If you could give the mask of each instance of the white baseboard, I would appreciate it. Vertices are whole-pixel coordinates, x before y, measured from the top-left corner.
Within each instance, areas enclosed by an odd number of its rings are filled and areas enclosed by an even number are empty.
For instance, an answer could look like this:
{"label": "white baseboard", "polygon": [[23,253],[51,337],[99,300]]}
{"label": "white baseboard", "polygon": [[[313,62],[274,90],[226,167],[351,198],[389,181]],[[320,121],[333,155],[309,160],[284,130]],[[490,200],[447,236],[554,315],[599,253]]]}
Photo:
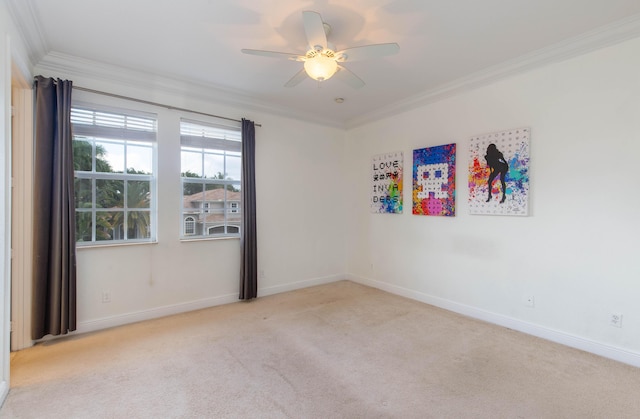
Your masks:
{"label": "white baseboard", "polygon": [[[258,289],[258,297],[265,296],[336,282],[345,279],[438,307],[464,315],[525,333],[634,366],[640,367],[640,354],[627,350],[598,342],[506,316],[462,304],[401,287],[351,274],[346,275],[335,275],[305,280],[287,284],[262,288]],[[122,325],[215,306],[239,301],[236,293],[166,306],[89,321],[79,322],[76,333],[85,333]]]}
{"label": "white baseboard", "polygon": [[[196,310],[237,302],[239,302],[238,293],[219,296],[188,302],[165,306],[88,321],[79,322],[76,330],[73,334],[85,333],[122,325],[138,322]],[[266,296],[333,282],[345,279],[347,275],[333,275],[331,276],[323,277],[300,281],[282,285],[267,287],[258,289],[258,297]]]}
{"label": "white baseboard", "polygon": [[310,279],[287,284],[263,288],[259,288],[258,293],[258,297],[272,295],[304,288],[331,283],[346,279],[347,275],[344,274],[340,275],[334,275],[323,277]]}
{"label": "white baseboard", "polygon": [[104,318],[82,322],[78,322],[77,329],[74,333],[85,333],[122,325],[168,316],[230,303],[239,301],[237,293],[225,295],[170,305],[129,313],[111,316]]}
{"label": "white baseboard", "polygon": [[487,311],[416,291],[351,274],[346,277],[351,281],[382,290],[390,293],[408,298],[464,315],[548,340],[637,367],[640,367],[640,353],[634,352],[570,334],[499,314]]}
{"label": "white baseboard", "polygon": [[0,382],[0,407],[1,407],[8,394],[9,390],[9,386],[8,382],[4,380]]}

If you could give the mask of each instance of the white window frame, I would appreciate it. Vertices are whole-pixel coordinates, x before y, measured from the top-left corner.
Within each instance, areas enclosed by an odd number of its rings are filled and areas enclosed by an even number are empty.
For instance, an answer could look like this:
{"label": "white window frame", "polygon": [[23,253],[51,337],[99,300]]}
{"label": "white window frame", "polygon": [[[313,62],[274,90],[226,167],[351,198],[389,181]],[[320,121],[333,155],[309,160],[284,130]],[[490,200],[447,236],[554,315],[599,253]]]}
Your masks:
{"label": "white window frame", "polygon": [[[186,215],[202,220],[201,234],[188,235],[183,221],[180,234],[182,239],[205,238],[240,238],[240,223],[229,219],[229,214],[240,215],[241,204],[237,200],[231,201],[227,199],[229,186],[241,189],[241,179],[219,179],[200,177],[181,177],[181,203],[182,201],[181,219],[185,219]],[[186,151],[196,154],[201,153],[202,169],[200,173],[204,173],[205,155],[212,153],[222,157],[224,162],[222,173],[227,174],[227,156],[237,158],[241,148],[241,126],[234,126],[215,124],[182,118],[180,122],[181,144],[181,152]],[[207,189],[207,185],[218,185],[224,192],[220,211],[211,208],[208,202],[204,201],[198,207],[186,208],[184,204],[184,197],[185,183],[202,185],[203,194]],[[207,226],[207,217],[218,212],[224,219]],[[209,234],[210,229],[224,226],[225,233],[217,234]],[[238,203],[237,211],[230,213],[229,207],[230,201]],[[226,232],[229,226],[239,230],[236,234]],[[185,168],[181,167],[181,174]]]}
{"label": "white window frame", "polygon": [[[72,120],[74,141],[81,140],[90,143],[92,147],[92,166],[90,171],[75,171],[75,180],[88,179],[91,183],[91,206],[87,208],[76,208],[76,215],[91,213],[91,240],[76,241],[77,246],[95,246],[157,242],[157,230],[157,147],[156,143],[157,127],[157,115],[133,110],[107,107],[91,104],[74,102],[72,109]],[[96,143],[106,143],[123,144],[124,150],[124,169],[123,173],[101,172],[96,170]],[[123,208],[97,208],[97,187],[96,183],[101,180],[114,180],[123,182]],[[98,213],[107,211],[113,213],[122,212],[124,238],[105,240],[99,240],[96,234],[96,229]],[[133,145],[140,147],[149,147],[152,154],[152,174],[133,174],[127,173],[127,147]],[[128,197],[128,185],[130,181],[138,181],[149,182],[149,207],[139,208],[129,206]],[[148,236],[141,238],[128,238],[128,215],[132,212],[149,212]],[[115,233],[114,228],[120,228],[120,224],[111,229]]]}

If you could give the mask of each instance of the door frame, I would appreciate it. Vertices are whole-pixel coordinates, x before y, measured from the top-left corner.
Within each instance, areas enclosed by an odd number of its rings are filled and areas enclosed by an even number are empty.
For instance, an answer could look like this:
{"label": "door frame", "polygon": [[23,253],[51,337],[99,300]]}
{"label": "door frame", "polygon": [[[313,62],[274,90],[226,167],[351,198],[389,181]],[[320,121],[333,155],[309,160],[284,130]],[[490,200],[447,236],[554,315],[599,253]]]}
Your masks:
{"label": "door frame", "polygon": [[13,111],[12,126],[12,218],[11,249],[12,253],[11,268],[11,350],[16,351],[30,347],[34,344],[31,336],[31,290],[33,242],[33,91],[22,74],[18,71],[14,71],[12,79],[12,107]]}
{"label": "door frame", "polygon": [[4,402],[9,391],[10,365],[10,335],[11,325],[10,321],[11,289],[10,279],[11,275],[11,251],[10,247],[11,233],[11,92],[11,65],[10,42],[9,36],[5,34],[0,45],[0,64],[2,68],[0,72],[3,76],[0,82],[0,138],[0,181],[3,191],[0,195],[0,217],[3,221],[0,225],[0,286],[2,305],[0,312],[0,328],[1,332],[0,341],[0,403]]}

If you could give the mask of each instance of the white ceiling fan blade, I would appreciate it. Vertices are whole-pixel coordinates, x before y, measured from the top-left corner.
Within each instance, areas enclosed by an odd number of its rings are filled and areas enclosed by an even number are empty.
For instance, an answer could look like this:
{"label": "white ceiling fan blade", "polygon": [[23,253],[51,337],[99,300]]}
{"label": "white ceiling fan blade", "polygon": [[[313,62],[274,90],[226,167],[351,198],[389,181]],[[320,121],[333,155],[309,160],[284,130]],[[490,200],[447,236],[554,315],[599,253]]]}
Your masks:
{"label": "white ceiling fan blade", "polygon": [[319,13],[311,11],[303,11],[303,20],[304,28],[310,49],[318,50],[327,49],[327,41],[324,26],[321,15]]}
{"label": "white ceiling fan blade", "polygon": [[400,49],[398,43],[386,43],[384,44],[376,44],[357,47],[349,48],[336,52],[336,60],[340,62],[363,60],[396,54]]}
{"label": "white ceiling fan blade", "polygon": [[293,87],[297,85],[308,77],[306,72],[303,67],[303,69],[301,70],[292,77],[284,86],[287,87]]}
{"label": "white ceiling fan blade", "polygon": [[342,66],[338,65],[338,71],[335,73],[334,77],[344,82],[350,86],[356,89],[362,88],[366,83],[362,80],[352,72],[346,68]]}
{"label": "white ceiling fan blade", "polygon": [[246,54],[262,56],[274,58],[281,58],[290,60],[295,61],[303,61],[304,57],[297,54],[278,52],[262,50],[246,49],[241,49],[241,52]]}

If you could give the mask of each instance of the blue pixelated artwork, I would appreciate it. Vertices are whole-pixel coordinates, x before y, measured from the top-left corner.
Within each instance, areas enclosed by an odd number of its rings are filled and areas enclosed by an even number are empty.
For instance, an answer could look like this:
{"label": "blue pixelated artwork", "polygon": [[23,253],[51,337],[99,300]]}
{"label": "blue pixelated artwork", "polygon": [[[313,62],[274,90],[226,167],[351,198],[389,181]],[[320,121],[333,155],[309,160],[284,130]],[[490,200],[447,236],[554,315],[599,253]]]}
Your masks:
{"label": "blue pixelated artwork", "polygon": [[456,143],[439,146],[413,150],[413,214],[421,215],[455,216],[455,167]]}

